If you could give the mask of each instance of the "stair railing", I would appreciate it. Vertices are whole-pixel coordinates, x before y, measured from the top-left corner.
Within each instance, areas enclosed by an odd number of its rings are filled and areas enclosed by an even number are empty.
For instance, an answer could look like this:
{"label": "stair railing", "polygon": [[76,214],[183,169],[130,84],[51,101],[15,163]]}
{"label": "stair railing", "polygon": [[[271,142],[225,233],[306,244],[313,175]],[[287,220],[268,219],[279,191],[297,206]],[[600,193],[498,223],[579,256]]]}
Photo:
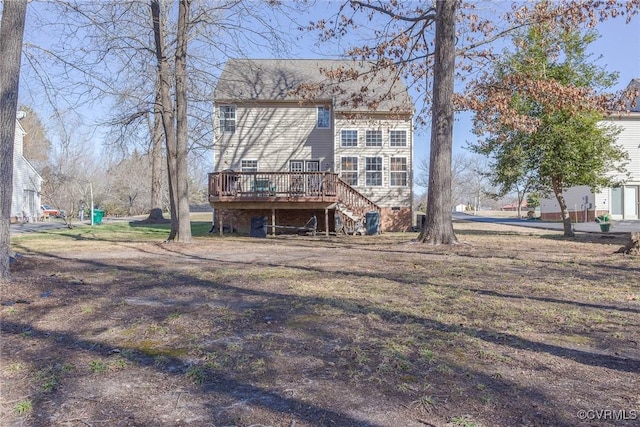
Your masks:
{"label": "stair railing", "polygon": [[[367,212],[376,211],[381,215],[381,208],[374,202],[359,192],[341,178],[336,176],[336,192],[338,200],[338,206],[336,210],[340,215],[342,220],[344,229],[348,232],[355,233],[359,228],[363,226],[363,220]],[[353,213],[353,216],[347,215],[342,211],[342,204],[344,208]]]}

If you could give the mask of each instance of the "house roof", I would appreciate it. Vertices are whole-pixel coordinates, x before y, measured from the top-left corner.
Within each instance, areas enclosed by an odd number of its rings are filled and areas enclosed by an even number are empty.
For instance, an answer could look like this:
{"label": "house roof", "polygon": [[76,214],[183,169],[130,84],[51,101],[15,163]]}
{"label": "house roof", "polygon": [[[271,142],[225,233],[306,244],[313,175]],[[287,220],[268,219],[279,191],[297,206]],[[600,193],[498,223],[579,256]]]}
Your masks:
{"label": "house roof", "polygon": [[350,60],[298,59],[232,59],[227,62],[218,81],[213,97],[217,103],[225,102],[276,101],[305,102],[331,101],[336,111],[356,112],[372,111],[389,112],[413,112],[413,106],[406,87],[401,78],[386,68],[376,68],[374,63]]}
{"label": "house roof", "polygon": [[640,78],[632,79],[626,89],[627,92],[632,94],[636,96],[634,102],[631,101],[626,94],[624,99],[627,110],[633,112],[640,112]]}

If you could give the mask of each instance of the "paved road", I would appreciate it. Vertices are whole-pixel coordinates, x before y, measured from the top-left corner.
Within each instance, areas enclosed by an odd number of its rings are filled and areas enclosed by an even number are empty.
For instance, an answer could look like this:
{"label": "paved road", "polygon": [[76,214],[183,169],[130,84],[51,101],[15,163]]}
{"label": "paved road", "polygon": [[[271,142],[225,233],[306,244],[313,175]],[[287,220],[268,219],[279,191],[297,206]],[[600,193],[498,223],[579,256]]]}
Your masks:
{"label": "paved road", "polygon": [[[510,225],[526,227],[556,230],[562,231],[562,224],[557,222],[546,222],[512,218],[487,217],[471,215],[464,213],[453,213],[453,219],[478,222],[506,224]],[[10,234],[20,234],[24,233],[66,228],[65,222],[59,218],[55,220],[35,223],[11,224],[10,229]],[[614,221],[610,231],[612,233],[626,233],[634,231],[640,231],[640,220],[635,221]],[[579,232],[601,232],[599,225],[593,222],[574,224],[574,229]],[[73,226],[90,225],[86,221],[84,223],[74,222]],[[117,220],[130,220],[130,218],[120,218]]]}
{"label": "paved road", "polygon": [[[54,229],[62,229],[67,228],[67,226],[63,219],[56,219],[58,218],[48,221],[10,224],[10,235],[34,232],[39,232]],[[104,218],[102,222],[107,223],[122,221],[129,221],[135,219],[141,219],[138,217],[129,217],[113,218]],[[73,227],[86,226],[90,226],[90,221],[79,222],[77,219],[72,222]]]}
{"label": "paved road", "polygon": [[66,223],[61,219],[53,219],[49,221],[38,222],[20,223],[10,224],[10,235],[18,234],[22,234],[32,232],[37,232],[54,229],[58,229],[67,228]]}
{"label": "paved road", "polygon": [[[461,220],[479,222],[505,224],[517,226],[555,230],[563,231],[563,227],[562,223],[556,222],[551,222],[535,221],[523,219],[511,218],[486,217],[471,215],[464,213],[453,213],[454,220]],[[633,221],[629,220],[625,221],[613,221],[610,233],[626,233],[634,231],[640,232],[640,220]],[[580,232],[601,232],[599,224],[594,221],[592,222],[574,224],[574,230]]]}

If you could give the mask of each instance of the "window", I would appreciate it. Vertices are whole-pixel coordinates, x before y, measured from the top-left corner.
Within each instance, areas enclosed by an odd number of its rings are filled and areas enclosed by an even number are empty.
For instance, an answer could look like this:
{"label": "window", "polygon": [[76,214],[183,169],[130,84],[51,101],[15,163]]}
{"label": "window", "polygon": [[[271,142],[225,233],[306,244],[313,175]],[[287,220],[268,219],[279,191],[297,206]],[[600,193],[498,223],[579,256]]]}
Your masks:
{"label": "window", "polygon": [[234,133],[236,128],[236,106],[222,105],[224,106],[220,106],[220,110],[219,115],[221,132],[226,133]]}
{"label": "window", "polygon": [[341,157],[341,177],[344,181],[350,185],[354,186],[358,186],[358,157]]}
{"label": "window", "polygon": [[258,170],[258,161],[256,160],[242,160],[241,163],[241,171],[244,172],[257,172]]}
{"label": "window", "polygon": [[390,133],[390,146],[393,147],[402,147],[407,146],[407,131],[405,130],[391,130]]}
{"label": "window", "polygon": [[390,160],[390,186],[407,186],[407,159],[403,157],[391,157]]}
{"label": "window", "polygon": [[382,157],[366,157],[365,172],[365,178],[367,186],[382,186]]}
{"label": "window", "polygon": [[382,131],[380,130],[366,130],[365,135],[365,145],[368,146],[382,146]]}
{"label": "window", "polygon": [[327,107],[322,106],[318,106],[317,109],[317,128],[327,129],[330,128],[330,109]]}
{"label": "window", "polygon": [[341,146],[344,147],[355,147],[359,144],[357,144],[358,140],[358,131],[356,130],[342,130],[341,133]]}
{"label": "window", "polygon": [[303,172],[304,170],[304,161],[298,160],[291,160],[289,164],[289,168],[290,172]]}

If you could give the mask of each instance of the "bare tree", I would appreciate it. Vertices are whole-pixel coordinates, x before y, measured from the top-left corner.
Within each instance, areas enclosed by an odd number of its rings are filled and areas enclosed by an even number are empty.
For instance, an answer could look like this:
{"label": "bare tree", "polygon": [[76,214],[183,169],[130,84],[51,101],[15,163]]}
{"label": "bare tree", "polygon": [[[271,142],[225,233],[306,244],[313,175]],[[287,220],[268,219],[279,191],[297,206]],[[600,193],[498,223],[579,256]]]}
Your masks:
{"label": "bare tree", "polygon": [[57,136],[54,141],[48,165],[41,171],[44,181],[42,187],[42,198],[56,207],[65,211],[65,220],[69,227],[81,205],[89,206],[90,202],[88,195],[90,186],[92,186],[96,195],[101,191],[101,184],[104,180],[99,163],[94,160],[94,156],[91,151],[90,136],[81,134],[74,119],[69,120],[61,119],[58,123]]}
{"label": "bare tree", "polygon": [[[206,152],[210,153],[213,141],[212,94],[218,72],[228,57],[245,57],[247,46],[260,45],[266,49],[284,51],[294,38],[280,28],[280,21],[296,13],[275,13],[296,8],[299,2],[287,3],[267,1],[224,0],[212,2],[157,1],[158,14],[162,19],[164,68],[165,76],[158,76],[157,53],[154,34],[156,30],[149,19],[149,1],[91,2],[72,0],[61,2],[38,3],[37,7],[54,9],[39,17],[56,16],[56,22],[41,22],[40,28],[47,28],[49,33],[59,37],[61,45],[78,47],[61,52],[57,45],[30,47],[38,50],[38,55],[28,55],[31,71],[46,88],[45,95],[48,100],[68,99],[68,106],[55,105],[55,111],[70,110],[78,112],[81,106],[108,103],[114,106],[113,113],[95,124],[109,127],[109,146],[124,159],[136,148],[154,153],[155,172],[150,184],[153,188],[150,208],[159,207],[163,196],[159,174],[164,160],[171,166],[177,157],[181,164],[170,167],[181,188],[169,189],[175,196],[182,195],[182,209],[188,213],[188,182],[199,182],[198,177],[189,177],[188,157],[196,158]],[[167,100],[158,96],[164,92],[173,100],[174,134],[180,134],[178,145],[169,144],[171,151],[161,149],[158,142],[165,138],[162,118],[169,119],[157,109]],[[171,218],[178,221],[179,213],[173,206]],[[179,95],[178,80],[184,89],[184,95]],[[179,230],[174,230],[169,239],[177,238]],[[175,76],[182,67],[183,77]],[[49,70],[62,70],[56,76]],[[185,227],[181,233],[186,236],[188,232]],[[190,53],[187,59],[187,39]]]}
{"label": "bare tree", "polygon": [[[408,79],[408,85],[422,96],[422,107],[418,109],[417,123],[427,124],[430,116],[431,136],[428,215],[425,228],[418,239],[422,242],[434,244],[457,242],[451,224],[451,159],[453,114],[454,108],[485,112],[488,116],[495,110],[465,97],[470,91],[454,96],[452,75],[454,59],[458,58],[457,70],[459,78],[471,83],[487,71],[487,65],[497,56],[492,50],[492,43],[520,28],[539,22],[557,21],[566,26],[593,25],[602,20],[624,15],[628,19],[640,10],[640,3],[621,0],[602,2],[588,2],[577,0],[538,3],[514,2],[499,13],[478,13],[475,2],[462,2],[458,0],[445,0],[429,3],[364,0],[350,0],[341,3],[336,20],[321,20],[305,28],[320,30],[322,40],[340,39],[354,28],[362,31],[367,22],[371,27],[371,37],[364,45],[351,48],[347,53],[351,57],[373,62],[380,68],[393,71],[397,78]],[[556,91],[568,103],[580,104],[582,99],[580,90]],[[495,98],[495,106],[508,105],[503,99]],[[531,88],[544,94],[545,86]],[[435,26],[435,40],[431,37]]]}
{"label": "bare tree", "polygon": [[186,87],[187,69],[187,52],[189,25],[188,21],[190,12],[191,0],[180,0],[179,5],[177,33],[177,47],[175,57],[175,88],[176,110],[176,167],[174,184],[176,188],[177,199],[175,203],[177,208],[178,232],[176,240],[183,243],[188,243],[192,240],[191,231],[189,204],[188,175],[187,149],[188,145],[187,122],[187,91]]}
{"label": "bare tree", "polygon": [[27,2],[22,0],[8,0],[3,3],[2,17],[0,28],[0,88],[0,281],[4,282],[10,280],[10,262],[9,257],[11,204],[13,187],[13,156],[15,132],[15,125],[18,102],[18,94],[22,46],[26,16]]}

